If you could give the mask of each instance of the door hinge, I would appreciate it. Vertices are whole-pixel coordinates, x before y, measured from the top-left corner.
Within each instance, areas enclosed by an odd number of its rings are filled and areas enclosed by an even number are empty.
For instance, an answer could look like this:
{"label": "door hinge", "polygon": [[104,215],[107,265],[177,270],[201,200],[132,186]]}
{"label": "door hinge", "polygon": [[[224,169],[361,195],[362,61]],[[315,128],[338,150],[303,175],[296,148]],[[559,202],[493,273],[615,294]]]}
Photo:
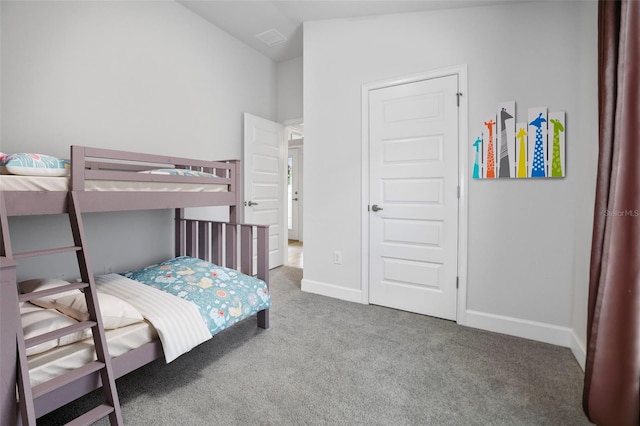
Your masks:
{"label": "door hinge", "polygon": [[457,275],[456,280],[456,289],[460,288],[459,287],[459,278]]}
{"label": "door hinge", "polygon": [[458,184],[457,189],[457,197],[459,200],[460,196],[460,187]]}
{"label": "door hinge", "polygon": [[456,93],[457,103],[457,107],[461,106],[460,105],[460,98],[462,95],[461,91]]}

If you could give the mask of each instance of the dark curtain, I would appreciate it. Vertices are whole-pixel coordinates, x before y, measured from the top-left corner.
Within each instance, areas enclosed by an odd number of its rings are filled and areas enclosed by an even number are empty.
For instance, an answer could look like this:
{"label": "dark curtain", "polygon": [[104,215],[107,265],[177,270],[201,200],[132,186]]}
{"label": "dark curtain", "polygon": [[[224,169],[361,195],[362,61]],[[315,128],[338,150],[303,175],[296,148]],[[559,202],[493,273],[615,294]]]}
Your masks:
{"label": "dark curtain", "polygon": [[591,421],[599,425],[640,425],[640,108],[640,0],[599,0],[599,149],[594,226],[592,243],[587,331],[587,353],[583,399],[584,410]]}

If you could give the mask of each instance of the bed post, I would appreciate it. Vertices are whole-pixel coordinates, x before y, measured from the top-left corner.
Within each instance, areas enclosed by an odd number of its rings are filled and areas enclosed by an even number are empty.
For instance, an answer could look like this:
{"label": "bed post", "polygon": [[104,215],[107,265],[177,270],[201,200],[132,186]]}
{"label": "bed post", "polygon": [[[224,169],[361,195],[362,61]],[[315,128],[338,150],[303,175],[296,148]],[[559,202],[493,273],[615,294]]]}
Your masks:
{"label": "bed post", "polygon": [[183,237],[182,228],[183,230],[182,221],[184,218],[184,208],[175,208],[175,235],[174,239],[175,247],[175,256],[178,257],[183,255]]}
{"label": "bed post", "polygon": [[16,331],[18,327],[18,299],[16,277],[16,264],[13,260],[4,194],[0,191],[0,299],[0,424],[14,425],[16,421],[16,407],[17,353],[17,335]]}
{"label": "bed post", "polygon": [[85,191],[85,186],[84,178],[85,160],[86,162],[84,147],[72,145],[70,148],[71,162],[71,191]]}
{"label": "bed post", "polygon": [[240,183],[242,179],[240,167],[240,162],[237,160],[232,160],[229,162],[235,166],[230,171],[234,176],[230,176],[233,180],[234,184],[232,186],[231,190],[235,192],[236,195],[235,200],[235,205],[230,206],[229,218],[229,222],[234,223],[240,223],[242,219],[241,217],[242,197],[242,189]]}
{"label": "bed post", "polygon": [[17,362],[16,331],[18,327],[18,296],[16,286],[16,264],[13,260],[6,257],[0,257],[0,399],[0,424],[7,425],[15,425],[17,417],[16,404]]}
{"label": "bed post", "polygon": [[[257,228],[257,277],[263,280],[269,288],[269,225],[258,225]],[[258,312],[257,316],[258,322],[258,327],[265,329],[269,328],[269,309]]]}

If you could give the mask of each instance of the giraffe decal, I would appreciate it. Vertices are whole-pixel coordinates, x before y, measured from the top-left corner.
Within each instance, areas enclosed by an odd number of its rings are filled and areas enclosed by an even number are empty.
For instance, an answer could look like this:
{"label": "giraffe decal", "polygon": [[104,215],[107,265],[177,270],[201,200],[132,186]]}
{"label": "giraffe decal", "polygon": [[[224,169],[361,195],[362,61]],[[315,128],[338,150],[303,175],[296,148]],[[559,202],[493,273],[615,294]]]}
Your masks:
{"label": "giraffe decal", "polygon": [[550,173],[551,177],[564,177],[564,155],[565,143],[564,134],[565,130],[564,123],[564,113],[560,112],[561,113],[549,113],[549,121],[552,126],[552,144],[551,167],[551,171]]}
{"label": "giraffe decal", "polygon": [[543,125],[548,121],[542,116],[543,114],[541,111],[536,118],[528,124],[535,127],[535,144],[531,172],[531,177],[545,177],[545,158],[544,149],[545,147],[543,139]]}
{"label": "giraffe decal", "polygon": [[518,131],[516,135],[518,147],[518,153],[517,176],[519,178],[527,178],[527,157],[526,138],[527,134],[526,129],[526,123],[518,123]]}
{"label": "giraffe decal", "polygon": [[496,178],[495,169],[495,161],[494,138],[494,131],[493,131],[496,121],[494,120],[484,121],[485,126],[488,128],[489,135],[489,139],[487,152],[486,171],[486,178]]}
{"label": "giraffe decal", "polygon": [[476,179],[480,178],[480,155],[482,140],[479,136],[474,143],[473,145],[475,149],[474,163],[473,174],[473,178]]}
{"label": "giraffe decal", "polygon": [[499,114],[500,132],[500,147],[499,176],[500,178],[507,177],[511,177],[509,151],[507,133],[507,121],[513,118],[513,115],[509,113],[505,107],[502,107]]}
{"label": "giraffe decal", "polygon": [[498,103],[497,116],[482,122],[482,135],[476,137],[472,144],[474,151],[474,161],[472,175],[474,179],[519,178],[562,178],[566,176],[565,141],[566,127],[565,112],[547,112],[547,107],[531,108],[527,110],[527,122],[516,122],[516,114],[515,101]]}

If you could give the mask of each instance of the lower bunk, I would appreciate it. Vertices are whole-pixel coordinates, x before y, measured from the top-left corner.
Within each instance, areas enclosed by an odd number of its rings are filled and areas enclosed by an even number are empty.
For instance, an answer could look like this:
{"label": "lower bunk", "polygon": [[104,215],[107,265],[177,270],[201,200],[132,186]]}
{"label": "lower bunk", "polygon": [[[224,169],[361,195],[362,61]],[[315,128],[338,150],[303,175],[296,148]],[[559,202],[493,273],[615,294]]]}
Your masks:
{"label": "lower bunk", "polygon": [[[159,358],[169,362],[239,321],[256,316],[260,328],[269,328],[268,314],[271,303],[268,287],[267,251],[261,251],[260,246],[266,247],[268,227],[188,220],[179,217],[183,238],[175,242],[181,256],[128,273],[96,276],[95,282],[115,378],[120,377]],[[33,347],[28,355],[28,364],[36,417],[40,417],[100,387],[101,379],[98,372],[70,381],[62,379],[96,359],[94,342],[90,335],[70,335],[65,341],[54,342],[54,347]],[[86,312],[86,304],[79,290],[48,297],[45,290],[61,284],[59,280],[41,279],[27,281],[19,284],[20,291],[29,293],[42,291],[44,296],[19,305],[25,338],[50,331],[55,327],[68,326],[69,321],[82,321]],[[258,245],[257,277],[253,277],[253,260],[254,232]],[[236,240],[241,242],[240,261],[242,272],[236,270],[238,247]],[[224,263],[229,267],[218,266]]]}

